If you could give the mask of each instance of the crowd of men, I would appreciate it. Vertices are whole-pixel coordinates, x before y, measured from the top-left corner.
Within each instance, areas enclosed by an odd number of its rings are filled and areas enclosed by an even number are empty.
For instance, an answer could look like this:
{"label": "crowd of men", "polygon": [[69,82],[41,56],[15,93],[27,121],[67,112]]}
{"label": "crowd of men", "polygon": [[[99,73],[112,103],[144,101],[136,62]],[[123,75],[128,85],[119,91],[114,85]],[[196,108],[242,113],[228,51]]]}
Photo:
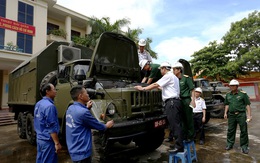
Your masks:
{"label": "crowd of men", "polygon": [[[201,98],[202,88],[195,88],[191,77],[183,73],[183,66],[180,62],[176,62],[172,67],[167,61],[160,64],[153,63],[149,52],[145,50],[146,41],[142,39],[138,42],[139,48],[138,53],[139,59],[139,63],[143,77],[141,82],[149,84],[144,87],[135,85],[135,89],[142,91],[151,90],[157,88],[162,90],[162,99],[164,104],[166,117],[167,116],[170,131],[168,141],[174,141],[174,145],[170,147],[170,152],[182,152],[184,149],[183,141],[193,141],[199,131],[200,133],[199,144],[204,144],[205,136],[203,126],[206,117],[206,108],[205,101]],[[66,113],[66,140],[70,157],[74,163],[91,163],[92,145],[92,138],[91,129],[104,130],[113,127],[114,121],[109,121],[105,124],[101,123],[93,117],[90,111],[92,103],[86,90],[83,86],[74,86],[70,91],[70,95],[74,102],[68,109]],[[57,115],[57,111],[53,101],[56,95],[56,90],[53,84],[49,83],[41,87],[41,93],[43,97],[35,106],[34,117],[34,124],[37,137],[37,156],[36,163],[51,162],[55,163],[58,160],[57,155],[58,151],[62,148],[58,138],[59,129],[60,129]],[[225,113],[224,118],[228,118],[228,124],[227,143],[226,150],[232,149],[235,141],[236,129],[238,123],[240,126],[240,145],[243,153],[248,153],[248,137],[246,121],[250,121],[252,118],[249,98],[245,92],[238,90],[239,81],[233,80],[229,83],[231,90],[226,96],[225,103]]]}

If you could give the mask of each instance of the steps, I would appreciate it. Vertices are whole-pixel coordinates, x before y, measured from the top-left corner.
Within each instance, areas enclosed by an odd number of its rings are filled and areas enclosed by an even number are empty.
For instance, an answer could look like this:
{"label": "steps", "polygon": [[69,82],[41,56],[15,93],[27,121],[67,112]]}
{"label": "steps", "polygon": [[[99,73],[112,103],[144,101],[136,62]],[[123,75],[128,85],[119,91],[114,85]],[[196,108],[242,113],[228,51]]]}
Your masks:
{"label": "steps", "polygon": [[15,124],[18,122],[14,120],[14,113],[9,112],[8,109],[2,109],[4,110],[0,110],[0,126]]}

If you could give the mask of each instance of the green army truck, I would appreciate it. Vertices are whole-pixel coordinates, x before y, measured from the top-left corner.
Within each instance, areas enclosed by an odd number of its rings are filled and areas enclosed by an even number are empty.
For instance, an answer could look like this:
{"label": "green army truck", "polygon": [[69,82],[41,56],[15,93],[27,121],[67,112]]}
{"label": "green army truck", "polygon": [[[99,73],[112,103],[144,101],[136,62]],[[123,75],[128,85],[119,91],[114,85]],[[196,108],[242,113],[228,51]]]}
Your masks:
{"label": "green army truck", "polygon": [[36,140],[36,136],[34,128],[34,105],[42,98],[39,92],[41,86],[47,83],[51,83],[56,86],[57,92],[54,102],[58,112],[58,116],[61,128],[60,135],[64,141],[65,135],[65,116],[67,108],[73,103],[69,92],[72,86],[81,84],[86,88],[93,103],[91,111],[94,117],[103,123],[113,119],[115,124],[113,128],[109,129],[104,132],[93,131],[94,139],[94,146],[104,153],[109,154],[109,147],[116,143],[127,145],[132,142],[139,148],[149,151],[154,150],[160,146],[164,139],[164,130],[167,124],[166,117],[163,113],[162,99],[160,90],[156,89],[149,91],[138,91],[134,89],[134,85],[140,85],[140,68],[138,64],[138,57],[136,44],[131,40],[120,34],[106,32],[101,35],[93,52],[88,47],[76,46],[71,46],[65,42],[53,42],[40,52],[36,54],[29,60],[24,62],[9,74],[9,85],[10,83],[8,105],[15,114],[15,119],[17,119],[17,131],[20,138],[28,140],[31,144],[35,144]]}
{"label": "green army truck", "polygon": [[207,109],[206,110],[206,124],[210,119],[211,117],[215,117],[213,118],[219,117],[223,117],[224,115],[224,102],[225,96],[221,93],[217,91],[214,91],[211,87],[208,79],[200,78],[196,79],[194,79],[194,81],[195,87],[199,87],[202,88],[203,93],[202,94],[203,99],[205,100]]}

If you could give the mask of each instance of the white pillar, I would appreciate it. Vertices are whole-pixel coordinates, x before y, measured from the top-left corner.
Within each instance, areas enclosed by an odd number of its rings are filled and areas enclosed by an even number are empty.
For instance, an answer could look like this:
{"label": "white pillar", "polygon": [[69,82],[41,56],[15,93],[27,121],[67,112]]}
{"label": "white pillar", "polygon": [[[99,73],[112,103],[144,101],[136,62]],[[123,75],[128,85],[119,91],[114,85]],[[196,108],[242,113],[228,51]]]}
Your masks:
{"label": "white pillar", "polygon": [[92,30],[92,27],[88,24],[86,28],[86,33],[87,35],[91,34]]}
{"label": "white pillar", "polygon": [[70,16],[66,16],[65,25],[65,29],[67,36],[66,34],[66,39],[69,43],[71,40],[71,17]]}

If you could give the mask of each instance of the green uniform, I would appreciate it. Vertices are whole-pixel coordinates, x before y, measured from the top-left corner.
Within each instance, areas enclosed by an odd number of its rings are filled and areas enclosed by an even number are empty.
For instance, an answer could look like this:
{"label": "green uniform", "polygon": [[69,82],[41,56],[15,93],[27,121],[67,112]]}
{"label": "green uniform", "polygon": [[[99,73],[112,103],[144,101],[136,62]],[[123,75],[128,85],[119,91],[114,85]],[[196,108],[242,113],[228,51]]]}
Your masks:
{"label": "green uniform", "polygon": [[193,116],[193,112],[192,108],[189,107],[191,100],[191,92],[194,88],[194,85],[192,80],[189,76],[185,75],[182,75],[182,77],[180,80],[180,95],[183,111],[183,126],[184,138],[187,139],[193,139],[194,135],[194,127]]}
{"label": "green uniform", "polygon": [[225,101],[224,103],[229,106],[228,113],[228,123],[227,142],[227,146],[233,147],[235,141],[237,125],[238,123],[240,127],[240,145],[242,149],[247,149],[249,142],[248,137],[248,133],[246,119],[247,119],[246,112],[246,106],[251,104],[250,103],[249,98],[245,91],[237,91],[236,93],[228,92],[226,95]]}
{"label": "green uniform", "polygon": [[153,79],[152,83],[156,82],[157,81],[161,78],[162,78],[162,73],[161,75],[160,69],[157,69],[161,66],[158,64],[150,64],[150,66],[151,68],[149,77],[147,76],[145,77],[151,78]]}

